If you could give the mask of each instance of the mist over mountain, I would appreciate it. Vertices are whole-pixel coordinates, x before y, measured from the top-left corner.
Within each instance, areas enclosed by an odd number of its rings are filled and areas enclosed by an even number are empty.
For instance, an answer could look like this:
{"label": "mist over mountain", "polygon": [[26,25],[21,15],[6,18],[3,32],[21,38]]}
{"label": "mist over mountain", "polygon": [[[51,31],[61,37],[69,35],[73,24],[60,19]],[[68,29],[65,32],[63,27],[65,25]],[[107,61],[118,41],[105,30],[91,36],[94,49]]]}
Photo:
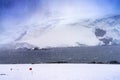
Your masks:
{"label": "mist over mountain", "polygon": [[120,21],[120,14],[119,16],[120,10],[120,5],[119,7],[120,1],[118,0],[110,0],[112,1],[106,0],[18,0],[0,0],[0,47],[5,47],[12,46],[9,48],[19,48],[16,46],[23,47],[33,46],[41,48],[54,47],[63,47],[86,46],[115,45],[119,45],[120,43],[119,33],[120,31],[119,27]]}
{"label": "mist over mountain", "polygon": [[[28,46],[33,45],[28,48],[32,48],[32,46],[34,46],[41,48],[54,47],[67,47],[84,46],[93,46],[110,45],[119,45],[120,43],[120,15],[114,15],[116,16],[104,17],[106,18],[92,19],[83,19],[85,20],[78,19],[74,20],[66,19],[53,19],[43,22],[39,24],[26,25],[30,27],[23,30],[20,30],[19,34],[15,35],[14,36],[13,40],[11,45],[14,45],[15,46],[10,46],[16,48],[17,47],[21,48],[22,47],[28,47]],[[7,45],[5,46],[9,46],[6,44],[9,44],[10,45],[10,43],[4,43]],[[27,44],[27,46],[25,45]],[[16,44],[13,44],[14,43]]]}

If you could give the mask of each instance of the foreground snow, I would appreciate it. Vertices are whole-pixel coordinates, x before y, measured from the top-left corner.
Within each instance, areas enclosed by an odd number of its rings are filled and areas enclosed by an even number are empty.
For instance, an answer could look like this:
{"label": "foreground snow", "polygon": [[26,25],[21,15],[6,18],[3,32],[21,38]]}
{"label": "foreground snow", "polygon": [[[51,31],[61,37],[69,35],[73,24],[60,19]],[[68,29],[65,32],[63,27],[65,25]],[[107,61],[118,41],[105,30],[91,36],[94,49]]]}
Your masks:
{"label": "foreground snow", "polygon": [[[13,65],[0,65],[0,80],[120,80],[120,65],[113,65],[97,64],[33,64],[35,65],[29,64],[20,64],[16,65],[17,64]],[[32,68],[32,70],[29,69]]]}

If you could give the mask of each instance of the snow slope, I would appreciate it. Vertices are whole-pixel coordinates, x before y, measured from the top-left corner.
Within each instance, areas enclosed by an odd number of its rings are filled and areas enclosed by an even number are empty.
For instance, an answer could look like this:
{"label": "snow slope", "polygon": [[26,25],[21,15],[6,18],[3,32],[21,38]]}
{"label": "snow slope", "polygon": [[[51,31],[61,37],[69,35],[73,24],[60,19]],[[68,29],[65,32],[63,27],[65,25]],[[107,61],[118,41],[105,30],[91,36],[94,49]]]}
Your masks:
{"label": "snow slope", "polygon": [[3,35],[1,36],[1,40],[0,44],[3,41],[7,43],[12,42],[12,43],[16,43],[21,44],[19,43],[24,43],[36,46],[41,48],[52,47],[62,47],[79,46],[84,45],[88,46],[105,45],[119,45],[120,43],[120,15],[116,15],[114,16],[107,17],[96,19],[88,19],[82,20],[74,18],[71,19],[71,18],[54,19],[44,20],[40,22],[41,23],[27,25],[20,28],[20,30],[18,29],[19,32],[17,34],[13,31],[11,31],[11,32],[7,39],[3,37],[5,36]]}
{"label": "snow slope", "polygon": [[27,33],[29,34],[25,36],[24,37],[21,41],[24,42],[22,41],[29,43],[33,45],[35,45],[39,47],[59,47],[63,46],[61,47],[74,46],[78,46],[78,44],[76,43],[78,43],[91,46],[96,45],[97,45],[99,41],[96,37],[93,32],[93,29],[91,28],[87,28],[83,26],[78,25],[72,26],[74,25],[70,25],[70,23],[66,23],[60,22],[55,25],[48,27],[50,29],[45,29],[44,33],[42,34],[40,30],[38,32],[38,28],[37,30],[34,31],[36,32],[32,31],[33,32],[35,33]]}
{"label": "snow slope", "polygon": [[[47,22],[46,22],[43,24],[41,24],[45,26],[45,29],[42,25],[43,28],[40,27],[40,25],[33,29],[32,27],[32,31],[28,32],[28,34],[23,37],[20,41],[22,42],[26,42],[39,47],[61,47],[76,46],[85,45],[90,46],[103,45],[107,45],[120,44],[120,25],[120,16],[118,15],[110,17],[109,17],[98,19],[88,19],[84,20],[74,19],[62,19],[54,20]],[[103,34],[103,35],[99,36],[98,37],[95,33],[98,28],[99,30],[98,35],[99,34]],[[105,32],[103,33],[104,32],[100,32],[100,30]]]}
{"label": "snow slope", "polygon": [[[35,65],[29,64],[13,64],[15,65],[11,64],[13,65],[0,65],[0,80],[120,80],[120,65],[116,65],[102,64],[33,64]],[[29,69],[32,68],[32,70]]]}

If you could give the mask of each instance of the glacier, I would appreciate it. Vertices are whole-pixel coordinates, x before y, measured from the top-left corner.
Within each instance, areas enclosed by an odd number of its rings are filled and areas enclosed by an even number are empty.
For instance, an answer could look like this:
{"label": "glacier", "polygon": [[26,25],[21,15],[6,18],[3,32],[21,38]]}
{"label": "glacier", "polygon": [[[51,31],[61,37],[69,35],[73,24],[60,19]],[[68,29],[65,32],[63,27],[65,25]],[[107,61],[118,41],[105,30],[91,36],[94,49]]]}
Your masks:
{"label": "glacier", "polygon": [[[95,19],[82,19],[84,20],[78,19],[73,19],[75,18],[69,19],[71,18],[65,19],[64,18],[58,19],[52,19],[44,21],[44,19],[42,22],[35,24],[25,25],[21,27],[16,30],[11,30],[7,32],[4,34],[0,34],[1,37],[0,40],[1,41],[0,44],[6,44],[15,43],[14,45],[20,44],[24,45],[23,43],[32,45],[40,48],[57,47],[67,47],[84,46],[90,46],[107,45],[119,45],[120,43],[120,15],[112,15],[114,16],[109,16],[101,18]],[[6,34],[9,34],[9,36],[6,36]]]}

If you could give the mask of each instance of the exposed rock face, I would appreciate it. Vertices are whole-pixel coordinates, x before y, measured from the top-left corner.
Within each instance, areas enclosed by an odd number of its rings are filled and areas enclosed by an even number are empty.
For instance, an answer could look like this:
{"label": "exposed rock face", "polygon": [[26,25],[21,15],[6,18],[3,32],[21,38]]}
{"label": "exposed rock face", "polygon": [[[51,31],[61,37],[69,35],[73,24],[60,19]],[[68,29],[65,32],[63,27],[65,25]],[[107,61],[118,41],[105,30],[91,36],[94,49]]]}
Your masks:
{"label": "exposed rock face", "polygon": [[103,37],[106,33],[106,31],[98,28],[96,29],[95,30],[95,35],[98,37]]}
{"label": "exposed rock face", "polygon": [[110,45],[111,42],[112,44],[113,39],[112,38],[108,38],[104,37],[106,33],[106,31],[102,29],[98,28],[96,28],[95,31],[96,38],[97,36],[99,40],[103,42],[103,45]]}
{"label": "exposed rock face", "polygon": [[100,39],[100,41],[103,41],[104,45],[110,45],[110,41],[111,43],[113,39],[111,38],[102,38],[104,39]]}

